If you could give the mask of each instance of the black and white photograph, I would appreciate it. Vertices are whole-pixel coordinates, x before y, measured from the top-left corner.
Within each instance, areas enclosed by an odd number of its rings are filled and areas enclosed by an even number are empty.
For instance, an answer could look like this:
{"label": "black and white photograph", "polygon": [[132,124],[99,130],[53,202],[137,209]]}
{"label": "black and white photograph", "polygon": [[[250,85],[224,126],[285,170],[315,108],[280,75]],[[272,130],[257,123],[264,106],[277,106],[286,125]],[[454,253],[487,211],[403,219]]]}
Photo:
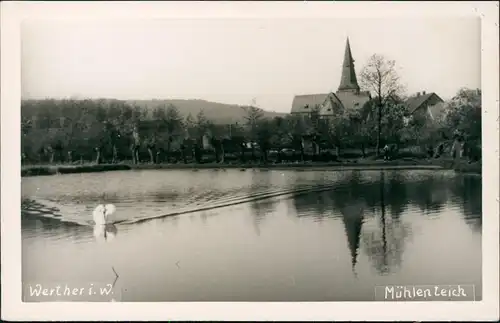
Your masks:
{"label": "black and white photograph", "polygon": [[[2,254],[11,244],[19,247],[20,302],[27,306],[99,306],[102,315],[111,301],[124,308],[153,303],[185,306],[184,314],[196,315],[196,304],[255,303],[302,305],[304,318],[335,318],[335,312],[316,317],[306,304],[351,304],[362,313],[365,302],[375,306],[396,306],[404,301],[418,315],[420,304],[467,306],[493,319],[498,313],[498,2],[468,4],[468,14],[453,14],[453,1],[440,7],[450,9],[449,15],[422,14],[432,4],[400,4],[401,15],[389,14],[395,4],[379,3],[389,10],[368,11],[375,3],[340,4],[286,3],[199,4],[199,16],[186,14],[188,5],[195,9],[199,3],[177,3],[184,15],[132,15],[138,3],[130,3],[128,14],[110,13],[112,6],[93,17],[68,2],[65,8],[76,16],[29,16],[18,23],[19,98],[12,108],[2,101]],[[238,318],[265,318],[257,307]],[[4,241],[6,231],[17,231],[16,240]],[[7,150],[6,143],[16,137],[17,147]],[[7,217],[18,222],[14,228],[3,222]],[[9,89],[2,75],[2,95]],[[485,43],[485,32],[497,38]],[[320,14],[314,16],[309,8],[316,6]],[[266,9],[282,13],[274,17]],[[6,164],[17,165],[14,172]]]}

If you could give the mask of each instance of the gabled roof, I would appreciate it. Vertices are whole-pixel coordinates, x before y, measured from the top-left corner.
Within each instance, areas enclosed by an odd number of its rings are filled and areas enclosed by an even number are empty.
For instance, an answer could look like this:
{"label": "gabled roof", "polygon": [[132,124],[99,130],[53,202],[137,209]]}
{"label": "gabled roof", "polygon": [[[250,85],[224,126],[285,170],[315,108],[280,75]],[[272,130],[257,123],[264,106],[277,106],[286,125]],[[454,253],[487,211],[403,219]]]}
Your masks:
{"label": "gabled roof", "polygon": [[341,102],[345,109],[349,110],[356,109],[361,109],[369,100],[370,102],[371,97],[370,93],[362,91],[357,94],[353,92],[345,91],[337,91],[336,95]]}
{"label": "gabled roof", "polygon": [[426,101],[430,99],[431,97],[436,96],[440,102],[444,102],[438,95],[433,92],[425,94],[423,94],[414,96],[407,99],[405,103],[408,108],[408,110],[410,114],[414,112],[423,105]]}
{"label": "gabled roof", "polygon": [[335,93],[330,93],[325,100],[325,103],[320,111],[319,110],[320,115],[325,116],[330,116],[334,115],[338,113],[338,109],[343,109],[343,105],[342,103]]}
{"label": "gabled roof", "polygon": [[440,102],[430,107],[430,109],[429,110],[432,118],[434,119],[438,119],[441,118],[445,114],[447,106],[445,102]]}
{"label": "gabled roof", "polygon": [[330,93],[324,94],[299,95],[298,95],[293,98],[291,113],[307,113],[311,112],[313,108],[317,105],[322,105],[326,100]]}

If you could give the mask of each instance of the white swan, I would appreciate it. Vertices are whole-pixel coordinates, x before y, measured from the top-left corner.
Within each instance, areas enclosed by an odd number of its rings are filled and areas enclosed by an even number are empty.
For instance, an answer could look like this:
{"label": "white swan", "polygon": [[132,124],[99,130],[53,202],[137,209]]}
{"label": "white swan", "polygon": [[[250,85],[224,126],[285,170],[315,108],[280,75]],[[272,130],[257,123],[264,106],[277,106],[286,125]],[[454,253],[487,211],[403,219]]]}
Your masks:
{"label": "white swan", "polygon": [[93,218],[95,225],[104,225],[106,224],[108,220],[108,216],[113,214],[116,210],[116,207],[112,204],[105,204],[107,205],[100,204],[94,209],[93,214]]}
{"label": "white swan", "polygon": [[116,208],[113,204],[109,204],[105,205],[101,204],[95,208],[93,212],[94,228],[93,232],[94,236],[98,241],[102,241],[102,238],[104,238],[104,241],[109,241],[113,239],[116,235],[117,231],[116,227],[111,223],[109,223],[109,216],[113,214],[116,210]]}
{"label": "white swan", "polygon": [[[108,216],[113,214],[116,210],[116,207],[112,204],[105,204],[107,205],[100,204],[95,208],[93,212],[94,228],[93,232],[94,236],[98,242],[105,243],[110,241],[114,239],[117,233],[117,228],[112,222],[108,224]],[[112,269],[115,275],[115,279],[112,287],[113,289],[119,277],[119,276],[112,265]],[[111,298],[110,302],[116,302],[116,298]]]}

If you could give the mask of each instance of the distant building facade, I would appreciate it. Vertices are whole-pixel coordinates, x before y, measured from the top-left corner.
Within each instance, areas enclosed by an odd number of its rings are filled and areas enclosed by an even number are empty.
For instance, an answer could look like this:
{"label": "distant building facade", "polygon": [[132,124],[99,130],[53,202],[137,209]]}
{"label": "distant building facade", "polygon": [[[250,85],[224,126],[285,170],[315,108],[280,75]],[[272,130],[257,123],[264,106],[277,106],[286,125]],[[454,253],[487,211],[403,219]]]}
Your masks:
{"label": "distant building facade", "polygon": [[438,119],[444,114],[445,108],[445,103],[435,92],[427,93],[424,90],[423,92],[419,92],[415,95],[410,97],[405,101],[405,105],[410,116],[418,116],[425,117],[433,121]]}
{"label": "distant building facade", "polygon": [[348,38],[346,44],[340,84],[337,91],[328,93],[318,94],[298,95],[294,97],[292,104],[291,114],[298,115],[310,115],[313,113],[318,113],[320,117],[334,117],[340,113],[343,109],[361,109],[365,104],[371,100],[371,94],[367,91],[361,91],[358,84],[354,64],[354,60],[352,54]]}

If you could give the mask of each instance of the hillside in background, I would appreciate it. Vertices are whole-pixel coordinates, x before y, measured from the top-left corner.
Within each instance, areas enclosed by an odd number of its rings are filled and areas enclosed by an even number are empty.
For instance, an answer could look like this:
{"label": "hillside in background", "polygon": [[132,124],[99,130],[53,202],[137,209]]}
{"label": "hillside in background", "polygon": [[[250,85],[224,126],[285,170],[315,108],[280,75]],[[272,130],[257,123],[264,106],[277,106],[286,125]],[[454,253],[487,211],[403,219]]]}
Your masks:
{"label": "hillside in background", "polygon": [[[172,99],[168,100],[127,100],[127,103],[152,110],[157,107],[163,105],[167,106],[171,104],[178,108],[179,112],[185,117],[190,114],[194,117],[202,110],[207,118],[215,123],[226,124],[238,122],[241,123],[245,122],[246,113],[243,106],[219,103],[193,99],[186,100],[178,99]],[[271,118],[286,115],[283,113],[271,112],[263,110],[264,114],[264,117]]]}
{"label": "hillside in background", "polygon": [[[131,105],[135,105],[148,110],[152,111],[157,107],[162,106],[174,105],[179,111],[182,116],[185,117],[190,113],[194,118],[202,109],[206,117],[206,118],[217,124],[244,123],[246,114],[244,107],[238,105],[218,103],[195,99],[181,99],[155,100],[123,100]],[[271,112],[263,110],[265,118],[272,118],[278,116],[284,116],[284,113]],[[39,103],[50,101],[63,101],[61,100],[23,100],[23,102],[32,103],[35,107]],[[96,99],[93,101],[115,101],[112,99]]]}

